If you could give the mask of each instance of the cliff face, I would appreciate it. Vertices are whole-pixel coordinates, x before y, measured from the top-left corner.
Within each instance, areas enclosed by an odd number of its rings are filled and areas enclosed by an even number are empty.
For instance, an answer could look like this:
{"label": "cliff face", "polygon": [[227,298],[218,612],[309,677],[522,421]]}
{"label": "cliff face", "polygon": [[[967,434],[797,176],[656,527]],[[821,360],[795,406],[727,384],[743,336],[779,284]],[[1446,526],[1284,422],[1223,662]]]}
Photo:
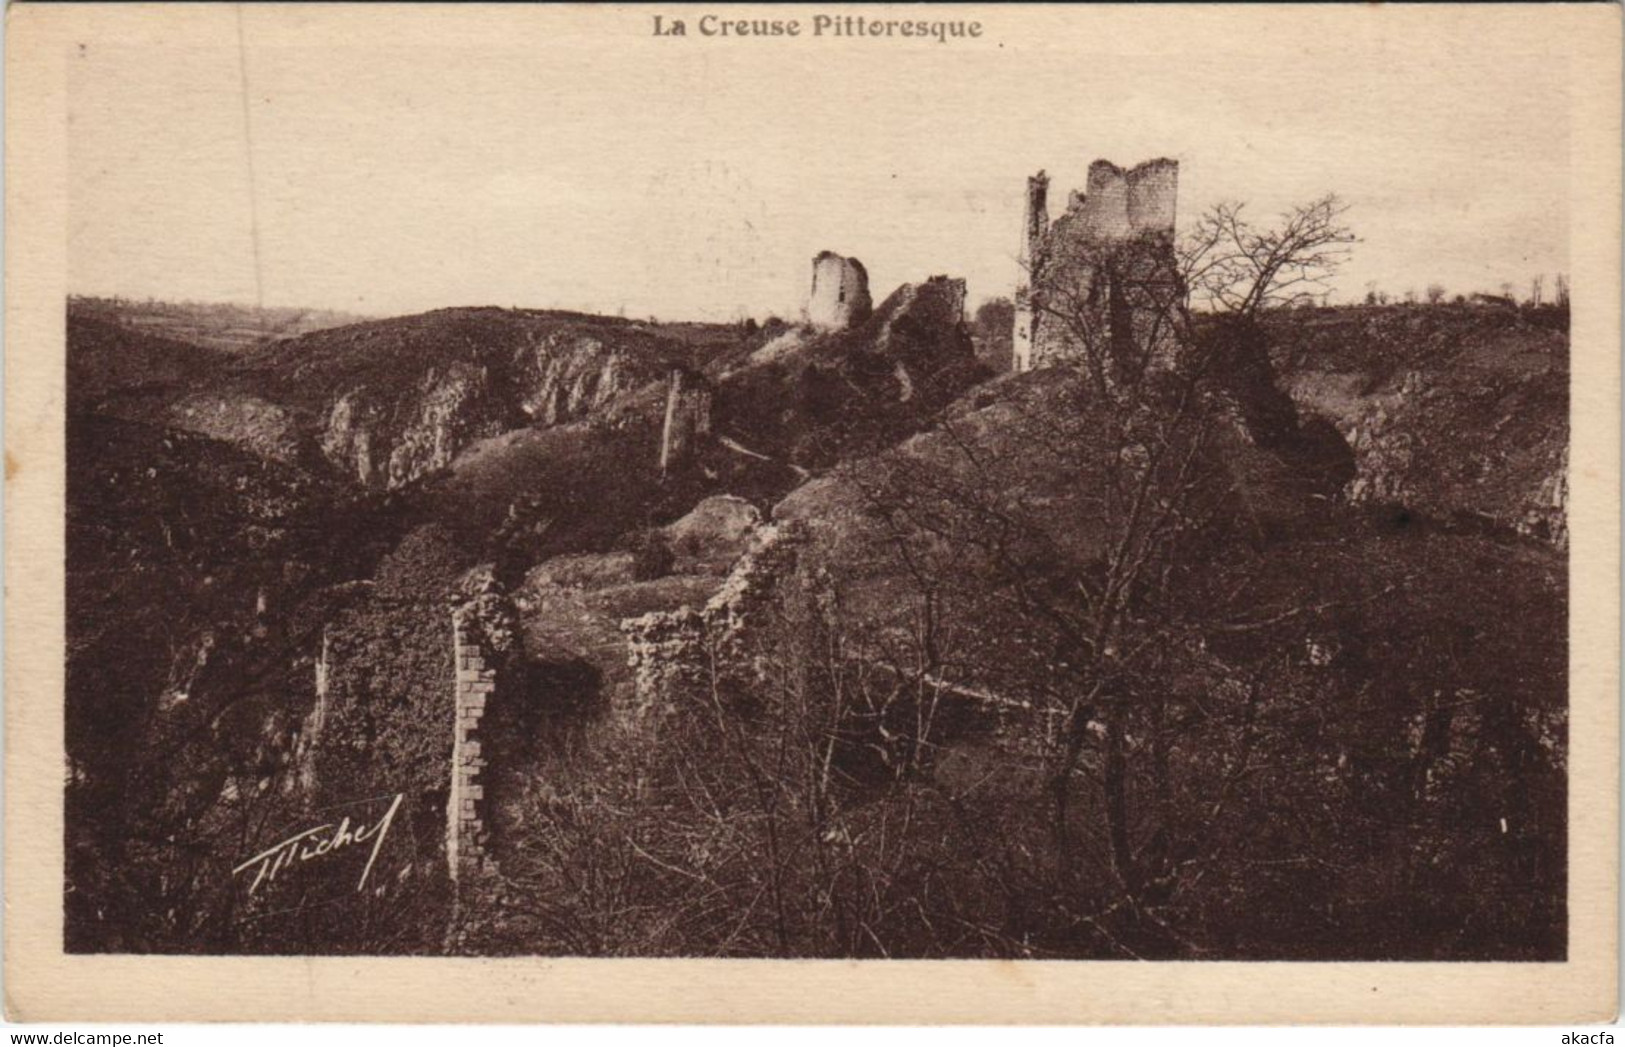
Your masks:
{"label": "cliff face", "polygon": [[516,428],[554,426],[587,417],[622,395],[664,375],[670,362],[687,359],[691,348],[681,340],[646,325],[608,319],[503,310],[446,310],[419,316],[331,330],[278,344],[251,366],[278,387],[279,398],[314,421],[314,438],[328,463],[369,489],[396,489],[444,468],[470,443]]}
{"label": "cliff face", "polygon": [[68,326],[70,390],[77,404],[119,417],[194,431],[279,461],[312,465],[322,461],[368,490],[392,490],[447,467],[461,450],[475,441],[515,429],[556,426],[592,416],[623,395],[738,342],[739,330],[732,325],[663,325],[568,313],[491,309],[449,309],[413,316],[327,328],[234,354],[124,328],[82,311],[70,313]]}
{"label": "cliff face", "polygon": [[538,342],[515,353],[520,409],[534,424],[553,425],[585,416],[627,390],[659,376],[655,362],[632,347],[622,347],[607,339],[570,331],[562,331],[543,336]]}
{"label": "cliff face", "polygon": [[1354,453],[1356,473],[1343,492],[1353,502],[1400,505],[1431,518],[1516,532],[1566,546],[1568,371],[1567,319],[1552,308],[1523,310],[1475,304],[1311,310],[1279,315],[1268,320],[1270,340],[1284,387],[1303,411],[1335,424]]}
{"label": "cliff face", "polygon": [[362,389],[343,394],[333,403],[319,437],[320,448],[329,462],[367,488],[397,488],[448,465],[458,450],[474,439],[493,435],[507,427],[508,406],[490,390],[489,371],[460,360],[441,372],[431,367],[406,396],[391,404]]}

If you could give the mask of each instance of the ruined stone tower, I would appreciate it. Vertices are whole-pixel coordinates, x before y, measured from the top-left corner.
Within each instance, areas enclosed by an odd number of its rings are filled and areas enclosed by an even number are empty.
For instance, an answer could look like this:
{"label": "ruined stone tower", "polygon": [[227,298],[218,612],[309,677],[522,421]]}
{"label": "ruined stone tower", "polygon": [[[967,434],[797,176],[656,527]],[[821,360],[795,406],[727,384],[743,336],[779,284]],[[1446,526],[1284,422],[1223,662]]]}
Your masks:
{"label": "ruined stone tower", "polygon": [[808,321],[817,329],[828,331],[843,330],[868,318],[872,310],[867,271],[857,259],[847,258],[824,250],[814,258],[812,287],[807,308]]}
{"label": "ruined stone tower", "polygon": [[662,475],[679,466],[690,456],[699,438],[710,432],[713,393],[710,385],[702,375],[677,366],[670,372],[662,433],[659,464]]}
{"label": "ruined stone tower", "polygon": [[1013,334],[1013,368],[1017,371],[1092,358],[1137,366],[1170,349],[1173,332],[1168,318],[1180,291],[1174,248],[1178,164],[1172,159],[1153,159],[1126,170],[1102,159],[1089,167],[1085,192],[1071,192],[1066,210],[1051,223],[1047,203],[1049,177],[1042,171],[1028,180]]}

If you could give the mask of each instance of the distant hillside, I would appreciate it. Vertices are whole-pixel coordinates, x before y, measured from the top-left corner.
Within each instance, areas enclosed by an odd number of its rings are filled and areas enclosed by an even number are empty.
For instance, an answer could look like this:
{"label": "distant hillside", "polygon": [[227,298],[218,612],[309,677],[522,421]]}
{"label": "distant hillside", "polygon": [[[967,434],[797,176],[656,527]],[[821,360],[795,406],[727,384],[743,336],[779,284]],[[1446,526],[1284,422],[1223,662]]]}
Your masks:
{"label": "distant hillside", "polygon": [[285,307],[259,307],[234,303],[180,303],[130,299],[75,296],[69,299],[70,312],[112,323],[132,331],[169,338],[226,352],[240,352],[276,339],[361,321],[364,317],[339,311]]}
{"label": "distant hillside", "polygon": [[[241,378],[258,380],[265,394],[302,412],[319,412],[330,406],[333,395],[358,390],[382,402],[412,393],[425,375],[470,365],[491,371],[491,378],[519,384],[542,377],[533,372],[546,366],[549,355],[567,346],[592,356],[606,369],[592,373],[572,372],[565,386],[528,387],[514,399],[514,411],[549,421],[570,407],[571,393],[592,399],[600,387],[620,389],[616,371],[629,366],[653,376],[672,364],[687,364],[708,340],[672,337],[671,327],[659,328],[636,321],[564,312],[507,310],[494,308],[457,308],[355,324],[280,341],[244,358],[239,371]],[[727,324],[714,330],[728,341],[738,329]]]}
{"label": "distant hillside", "polygon": [[222,363],[219,353],[195,344],[132,329],[71,307],[67,316],[67,392],[74,405],[86,408],[107,407],[109,398],[128,410],[141,403],[149,404],[167,402],[216,378]]}

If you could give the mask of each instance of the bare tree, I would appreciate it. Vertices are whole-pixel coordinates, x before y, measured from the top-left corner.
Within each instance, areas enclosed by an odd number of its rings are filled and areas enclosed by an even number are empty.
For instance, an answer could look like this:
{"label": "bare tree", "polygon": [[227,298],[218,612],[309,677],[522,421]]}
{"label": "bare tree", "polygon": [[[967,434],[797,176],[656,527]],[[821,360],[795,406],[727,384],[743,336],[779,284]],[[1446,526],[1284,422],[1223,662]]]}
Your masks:
{"label": "bare tree", "polygon": [[1349,246],[1359,241],[1344,219],[1349,206],[1332,193],[1283,212],[1277,225],[1262,229],[1247,220],[1244,203],[1218,203],[1202,215],[1178,247],[1180,273],[1196,307],[1250,317],[1265,309],[1292,305],[1323,292],[1327,282],[1349,255]]}
{"label": "bare tree", "polygon": [[1531,306],[1539,306],[1543,304],[1545,279],[1544,274],[1536,274],[1532,279],[1529,300]]}
{"label": "bare tree", "polygon": [[[1261,523],[1246,510],[1233,517],[1235,478],[1222,468],[1229,424],[1214,413],[1218,377],[1246,371],[1256,309],[1308,298],[1307,285],[1294,274],[1274,285],[1270,276],[1238,295],[1250,302],[1210,330],[1196,331],[1180,282],[1150,244],[1071,252],[1078,279],[1056,278],[1056,258],[1035,309],[1068,343],[1075,376],[1002,423],[1010,454],[992,451],[952,420],[941,425],[949,463],[897,461],[866,494],[872,511],[890,527],[898,555],[933,564],[917,574],[954,590],[947,601],[999,638],[990,649],[940,671],[1009,694],[1034,711],[1030,741],[1048,812],[1050,872],[1064,920],[1130,956],[1145,948],[1195,953],[1162,905],[1199,878],[1222,845],[1184,823],[1198,809],[1209,825],[1231,815],[1231,793],[1251,767],[1261,683],[1279,675],[1274,665],[1237,665],[1214,651],[1205,636],[1251,632],[1279,612],[1229,606],[1228,597],[1193,595],[1246,590],[1238,575],[1209,591],[1216,547]],[[1022,478],[1037,473],[1070,495],[1061,514],[1028,503]],[[1201,803],[1177,797],[1187,772],[1204,775]],[[1274,274],[1306,261],[1283,247],[1280,259],[1262,264]],[[1169,682],[1201,683],[1190,697]],[[1136,931],[1129,942],[1121,925],[1129,912]],[[1198,750],[1206,762],[1199,773],[1188,762]]]}
{"label": "bare tree", "polygon": [[1446,290],[1443,285],[1436,283],[1428,284],[1426,291],[1426,298],[1429,304],[1437,305],[1442,302],[1446,294]]}

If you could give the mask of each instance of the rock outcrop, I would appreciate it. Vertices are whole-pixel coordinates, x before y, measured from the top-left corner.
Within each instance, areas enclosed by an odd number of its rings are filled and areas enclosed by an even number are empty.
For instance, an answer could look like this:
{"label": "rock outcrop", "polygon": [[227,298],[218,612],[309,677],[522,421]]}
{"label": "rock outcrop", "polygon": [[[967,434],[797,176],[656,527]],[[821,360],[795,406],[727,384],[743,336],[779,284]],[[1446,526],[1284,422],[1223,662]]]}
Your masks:
{"label": "rock outcrop", "polygon": [[[321,436],[321,447],[330,462],[349,473],[364,487],[396,488],[449,465],[458,450],[474,439],[494,435],[507,426],[508,413],[492,388],[489,373],[471,363],[457,362],[442,372],[432,368],[424,374],[407,400],[391,405],[379,404],[360,392],[348,393],[335,401]],[[402,420],[390,425],[391,415]]]}
{"label": "rock outcrop", "polygon": [[967,287],[962,279],[934,276],[922,282],[904,284],[885,299],[866,320],[850,329],[771,342],[719,383],[716,414],[718,433],[751,450],[800,471],[816,470],[852,453],[874,450],[920,429],[953,398],[989,375],[975,354],[963,315]]}
{"label": "rock outcrop", "polygon": [[583,417],[651,377],[646,368],[630,367],[624,353],[609,349],[594,338],[524,352],[512,373],[468,361],[456,361],[443,370],[430,367],[404,396],[360,389],[341,394],[332,404],[319,437],[321,451],[332,464],[367,488],[395,489],[444,468],[470,443],[525,424],[554,425]]}
{"label": "rock outcrop", "polygon": [[1518,533],[1566,546],[1568,371],[1566,333],[1539,322],[1544,314],[1523,317],[1500,308],[1465,304],[1295,311],[1267,319],[1266,328],[1284,387],[1303,413],[1335,424],[1352,450],[1356,470],[1343,492],[1352,502],[1398,506],[1437,521]]}
{"label": "rock outcrop", "polygon": [[873,339],[874,350],[881,353],[896,353],[906,348],[897,341],[900,324],[903,335],[911,332],[929,332],[945,338],[950,348],[962,350],[968,334],[962,330],[966,297],[966,282],[962,279],[936,274],[920,284],[905,284],[885,300],[876,314],[878,326]]}
{"label": "rock outcrop", "polygon": [[183,398],[170,408],[167,421],[174,427],[201,434],[234,445],[263,457],[291,464],[300,462],[300,442],[295,420],[287,410],[256,396],[207,393],[200,393]]}
{"label": "rock outcrop", "polygon": [[519,390],[518,407],[532,424],[555,425],[586,416],[628,390],[656,377],[654,362],[629,349],[616,346],[604,338],[562,331],[543,337],[516,353],[515,374]]}
{"label": "rock outcrop", "polygon": [[746,552],[761,521],[761,514],[749,501],[730,495],[716,495],[705,499],[686,515],[663,529],[664,539],[673,556],[673,570],[682,573],[713,573],[726,570]]}
{"label": "rock outcrop", "polygon": [[1567,549],[1568,543],[1569,448],[1565,445],[1549,473],[1542,479],[1517,526],[1520,533],[1547,541],[1561,549]]}

